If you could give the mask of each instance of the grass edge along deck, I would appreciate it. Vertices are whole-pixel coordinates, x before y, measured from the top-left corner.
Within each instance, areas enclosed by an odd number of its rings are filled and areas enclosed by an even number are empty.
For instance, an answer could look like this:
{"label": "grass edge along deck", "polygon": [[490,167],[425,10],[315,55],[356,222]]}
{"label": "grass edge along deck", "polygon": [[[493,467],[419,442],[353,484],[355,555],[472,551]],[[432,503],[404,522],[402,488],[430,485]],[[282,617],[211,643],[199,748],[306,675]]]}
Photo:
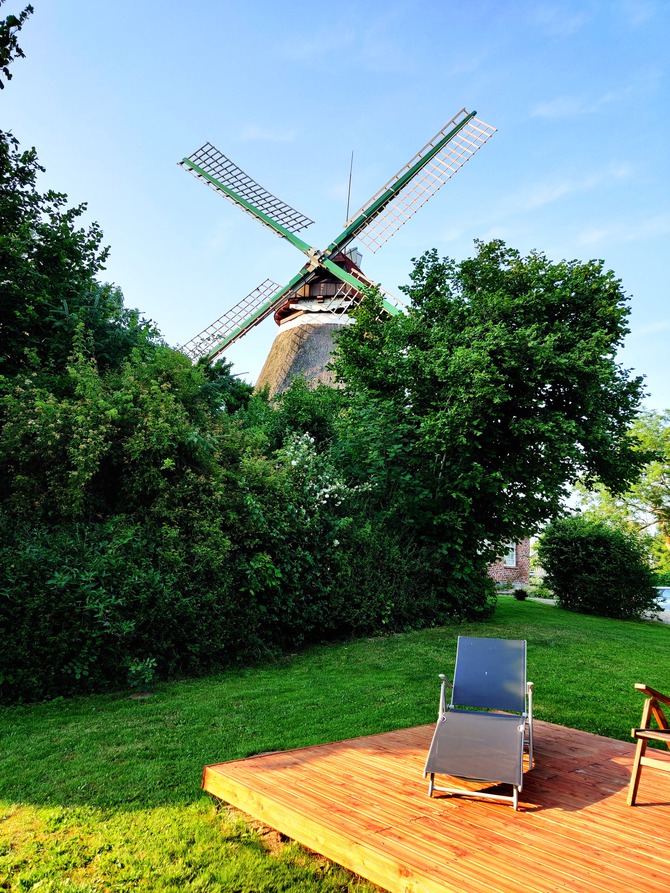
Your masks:
{"label": "grass edge along deck", "polygon": [[506,804],[446,796],[428,797],[422,770],[434,727],[430,725],[286,751],[258,755],[203,768],[203,789],[318,853],[394,893],[471,893],[528,889],[534,893],[624,891],[643,883],[646,891],[667,891],[670,872],[670,774],[648,769],[643,773],[637,807],[625,805],[635,745],[542,722],[535,722],[535,770],[525,773],[519,813]]}

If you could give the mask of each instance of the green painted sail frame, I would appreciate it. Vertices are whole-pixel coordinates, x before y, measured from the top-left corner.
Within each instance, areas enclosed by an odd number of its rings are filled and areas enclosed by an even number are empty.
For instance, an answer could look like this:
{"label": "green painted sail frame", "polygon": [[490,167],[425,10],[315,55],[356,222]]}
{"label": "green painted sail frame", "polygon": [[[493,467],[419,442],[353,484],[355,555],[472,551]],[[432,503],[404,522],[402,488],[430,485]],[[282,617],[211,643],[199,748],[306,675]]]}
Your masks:
{"label": "green painted sail frame", "polygon": [[344,246],[375,216],[435,157],[439,154],[446,145],[476,116],[477,111],[467,113],[465,118],[453,128],[428,152],[422,157],[390,186],[341,233],[328,247],[327,252],[337,250]]}

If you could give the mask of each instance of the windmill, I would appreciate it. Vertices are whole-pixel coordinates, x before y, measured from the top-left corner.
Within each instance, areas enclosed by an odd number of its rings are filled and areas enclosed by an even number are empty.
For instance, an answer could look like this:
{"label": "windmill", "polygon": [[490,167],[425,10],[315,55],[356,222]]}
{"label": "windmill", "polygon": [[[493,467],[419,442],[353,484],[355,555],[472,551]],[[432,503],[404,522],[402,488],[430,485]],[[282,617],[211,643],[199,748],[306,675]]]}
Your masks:
{"label": "windmill", "polygon": [[[309,379],[329,380],[326,367],[332,351],[334,330],[351,321],[348,312],[361,298],[361,289],[374,285],[361,270],[361,252],[353,245],[356,240],[374,253],[497,131],[477,118],[475,113],[462,109],[391,179],[345,223],[343,230],[322,252],[296,235],[314,222],[264,189],[209,142],[179,163],[181,167],[304,253],[308,261],[284,287],[268,279],[180,349],[194,360],[206,356],[211,362],[222,356],[226,349],[273,313],[279,329],[256,386],[268,386],[271,394],[284,390],[293,378],[302,373]],[[382,291],[383,312],[393,315],[402,311],[402,304]]]}

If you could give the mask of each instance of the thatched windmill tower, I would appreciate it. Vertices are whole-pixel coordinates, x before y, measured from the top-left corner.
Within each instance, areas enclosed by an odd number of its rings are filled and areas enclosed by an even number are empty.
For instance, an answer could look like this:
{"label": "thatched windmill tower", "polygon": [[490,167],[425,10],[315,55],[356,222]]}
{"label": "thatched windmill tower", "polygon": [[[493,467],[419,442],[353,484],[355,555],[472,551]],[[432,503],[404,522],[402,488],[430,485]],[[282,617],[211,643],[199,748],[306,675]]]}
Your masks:
{"label": "thatched windmill tower", "polygon": [[[329,381],[328,365],[333,345],[333,336],[338,327],[350,321],[347,312],[361,297],[361,289],[372,284],[360,269],[360,252],[352,246],[356,240],[374,252],[383,244],[495,133],[495,129],[476,118],[476,113],[462,109],[445,127],[347,222],[344,229],[324,251],[314,248],[295,234],[314,222],[264,189],[209,143],[179,163],[183,168],[295,246],[308,257],[307,264],[283,287],[268,279],[205,330],[182,346],[182,350],[195,360],[204,355],[215,361],[234,342],[273,313],[279,330],[256,386],[268,386],[271,395],[285,389],[293,378],[302,373],[310,380]],[[383,298],[383,311],[390,314],[401,312],[399,303],[386,294]]]}
{"label": "thatched windmill tower", "polygon": [[[271,396],[284,390],[292,380],[301,375],[310,381],[334,384],[333,374],[327,368],[334,349],[334,336],[337,330],[351,322],[347,310],[362,297],[360,291],[344,284],[329,271],[319,270],[312,279],[293,291],[273,315],[279,329],[256,383],[258,389],[267,387]],[[363,277],[360,267],[360,252],[353,250],[333,256],[333,262],[355,278]]]}

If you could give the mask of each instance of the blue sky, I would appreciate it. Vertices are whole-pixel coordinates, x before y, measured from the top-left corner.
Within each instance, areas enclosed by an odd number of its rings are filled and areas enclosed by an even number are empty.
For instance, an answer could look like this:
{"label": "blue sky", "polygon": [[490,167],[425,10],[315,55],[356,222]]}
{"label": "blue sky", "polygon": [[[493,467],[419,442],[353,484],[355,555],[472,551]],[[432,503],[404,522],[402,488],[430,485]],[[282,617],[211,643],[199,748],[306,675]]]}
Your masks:
{"label": "blue sky", "polygon": [[[304,235],[310,243],[324,248],[344,223],[350,155],[354,152],[352,210],[362,204],[464,105],[499,132],[377,255],[364,254],[363,270],[393,293],[407,280],[412,258],[431,247],[458,260],[473,254],[473,239],[501,238],[524,253],[536,248],[555,260],[600,258],[620,277],[632,303],[631,332],[619,361],[646,377],[649,408],[670,408],[668,263],[670,235],[670,192],[668,181],[670,3],[666,0],[523,2],[500,0],[330,3],[192,0],[187,4],[164,0],[32,0],[35,10],[20,37],[27,58],[13,64],[13,79],[0,96],[3,128],[11,129],[24,146],[34,145],[47,172],[41,184],[66,192],[73,203],[86,201],[112,249],[106,278],[122,287],[127,302],[155,321],[170,344],[185,342],[268,277],[283,284],[302,266],[303,256],[182,171],[176,163],[209,140],[270,191],[317,221]],[[277,328],[270,318],[228,351],[236,370],[255,380]],[[7,0],[1,15],[20,10],[26,2]]]}

